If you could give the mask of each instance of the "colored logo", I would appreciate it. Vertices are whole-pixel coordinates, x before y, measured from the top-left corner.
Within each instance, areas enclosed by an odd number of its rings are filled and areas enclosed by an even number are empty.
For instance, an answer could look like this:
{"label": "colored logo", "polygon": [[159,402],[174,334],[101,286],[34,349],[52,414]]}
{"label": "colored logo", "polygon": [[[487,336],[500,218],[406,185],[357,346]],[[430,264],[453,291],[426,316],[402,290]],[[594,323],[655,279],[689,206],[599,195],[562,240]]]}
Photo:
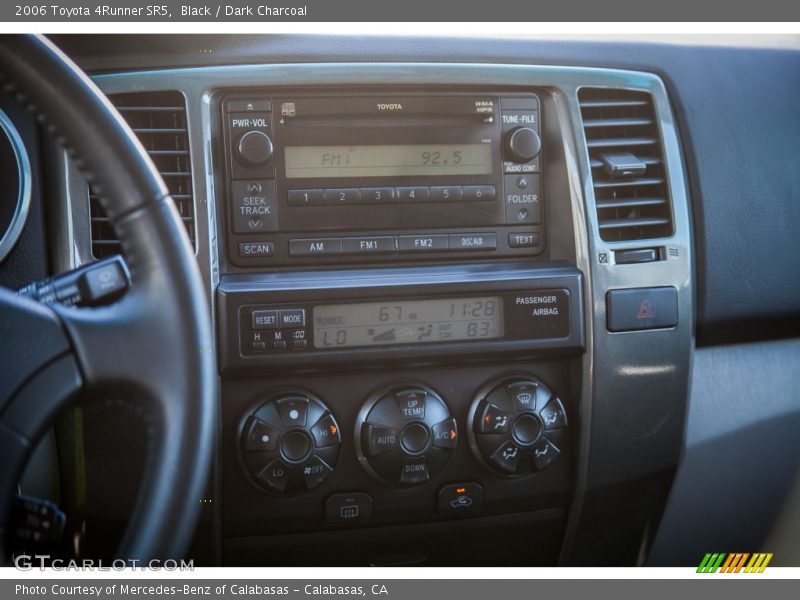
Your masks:
{"label": "colored logo", "polygon": [[763,573],[773,557],[773,553],[706,553],[697,569],[697,573],[737,573],[741,572],[746,573]]}

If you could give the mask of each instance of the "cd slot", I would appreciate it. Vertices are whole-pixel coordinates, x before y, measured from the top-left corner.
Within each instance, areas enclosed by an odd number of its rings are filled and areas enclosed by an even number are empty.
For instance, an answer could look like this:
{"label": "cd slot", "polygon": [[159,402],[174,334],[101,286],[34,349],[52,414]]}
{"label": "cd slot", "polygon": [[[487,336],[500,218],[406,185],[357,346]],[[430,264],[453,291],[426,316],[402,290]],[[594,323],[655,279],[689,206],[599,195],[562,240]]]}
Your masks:
{"label": "cd slot", "polygon": [[485,114],[459,115],[423,114],[397,114],[372,118],[361,115],[339,115],[295,117],[291,119],[287,119],[281,124],[285,127],[332,127],[339,128],[343,126],[365,128],[404,127],[439,127],[470,126],[478,124],[490,124],[494,122],[494,116]]}

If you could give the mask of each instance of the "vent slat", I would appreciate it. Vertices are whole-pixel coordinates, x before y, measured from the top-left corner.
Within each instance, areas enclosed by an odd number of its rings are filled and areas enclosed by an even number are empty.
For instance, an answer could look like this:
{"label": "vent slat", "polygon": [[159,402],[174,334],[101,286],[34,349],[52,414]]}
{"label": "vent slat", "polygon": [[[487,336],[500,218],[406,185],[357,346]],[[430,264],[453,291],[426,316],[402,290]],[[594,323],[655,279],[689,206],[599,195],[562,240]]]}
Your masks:
{"label": "vent slat", "polygon": [[187,130],[184,128],[144,128],[140,127],[138,128],[132,128],[133,132],[138,135],[143,134],[186,134]]}
{"label": "vent slat", "polygon": [[[166,182],[190,238],[194,245],[194,199],[185,103],[183,96],[177,92],[144,92],[112,95],[109,99],[121,113],[148,153]],[[90,187],[90,215],[93,255],[98,258],[120,253],[121,247],[111,223],[93,191]]]}
{"label": "vent slat", "polygon": [[597,200],[596,203],[598,210],[627,207],[650,206],[665,204],[667,199],[663,198],[646,197],[637,197],[633,198],[619,198],[611,200]]}
{"label": "vent slat", "polygon": [[584,120],[584,127],[588,129],[590,128],[609,127],[635,127],[646,126],[654,124],[654,120],[647,118],[620,118],[616,119],[592,119]]}
{"label": "vent slat", "polygon": [[665,182],[663,178],[643,178],[625,179],[621,178],[616,180],[612,179],[608,180],[594,180],[594,187],[597,189],[604,189],[613,188],[661,185]]}
{"label": "vent slat", "polygon": [[643,107],[649,104],[647,100],[643,99],[639,100],[629,99],[609,99],[605,100],[580,100],[580,108],[604,108],[627,107]]}
{"label": "vent slat", "polygon": [[189,156],[188,150],[148,150],[148,154],[151,156]]}
{"label": "vent slat", "polygon": [[186,109],[182,106],[115,106],[119,112],[157,112],[180,113],[184,113]]}
{"label": "vent slat", "polygon": [[646,146],[657,144],[658,140],[655,138],[649,138],[643,137],[629,138],[622,137],[618,138],[592,139],[587,139],[587,144],[590,149],[594,148],[613,147]]}
{"label": "vent slat", "polygon": [[[648,166],[661,164],[661,159],[657,157],[647,156],[638,156],[639,160]],[[590,159],[590,165],[592,169],[601,168],[605,165],[601,159]]]}
{"label": "vent slat", "polygon": [[670,224],[669,218],[631,218],[629,219],[613,219],[603,221],[600,225],[601,229],[629,228],[659,226]]}
{"label": "vent slat", "polygon": [[[598,225],[601,238],[606,241],[627,241],[671,236],[673,227],[667,175],[663,159],[658,122],[650,94],[634,90],[599,88],[581,88],[578,93],[584,131],[592,174]],[[619,164],[636,165],[625,176],[625,171],[615,168]]]}

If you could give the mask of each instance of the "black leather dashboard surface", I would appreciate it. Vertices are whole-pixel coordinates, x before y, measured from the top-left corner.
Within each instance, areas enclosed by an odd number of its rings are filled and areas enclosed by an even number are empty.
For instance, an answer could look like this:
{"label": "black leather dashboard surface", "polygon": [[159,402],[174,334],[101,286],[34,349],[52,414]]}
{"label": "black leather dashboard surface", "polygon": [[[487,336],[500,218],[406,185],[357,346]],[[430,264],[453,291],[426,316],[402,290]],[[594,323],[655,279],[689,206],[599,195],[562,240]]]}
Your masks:
{"label": "black leather dashboard surface", "polygon": [[367,61],[409,61],[549,64],[622,68],[654,72],[665,80],[677,115],[689,179],[697,260],[698,342],[704,344],[725,343],[749,339],[800,335],[800,261],[796,253],[800,219],[800,50],[724,46],[540,40],[483,40],[452,38],[285,36],[180,36],[135,36],[54,36],[54,40],[86,69],[96,72],[220,64]]}

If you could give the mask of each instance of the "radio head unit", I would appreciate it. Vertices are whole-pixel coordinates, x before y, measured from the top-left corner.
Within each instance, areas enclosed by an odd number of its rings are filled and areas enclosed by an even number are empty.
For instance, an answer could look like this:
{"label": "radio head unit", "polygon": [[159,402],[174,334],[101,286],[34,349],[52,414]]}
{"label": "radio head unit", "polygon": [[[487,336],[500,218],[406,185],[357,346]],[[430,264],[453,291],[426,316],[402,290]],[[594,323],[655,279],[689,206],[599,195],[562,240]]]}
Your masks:
{"label": "radio head unit", "polygon": [[544,248],[544,216],[540,179],[541,131],[539,98],[533,93],[396,93],[372,94],[361,90],[350,93],[294,92],[251,92],[227,96],[221,101],[226,153],[228,248],[231,261],[238,266],[268,266],[380,261],[385,262],[461,256],[512,256],[537,254]]}

